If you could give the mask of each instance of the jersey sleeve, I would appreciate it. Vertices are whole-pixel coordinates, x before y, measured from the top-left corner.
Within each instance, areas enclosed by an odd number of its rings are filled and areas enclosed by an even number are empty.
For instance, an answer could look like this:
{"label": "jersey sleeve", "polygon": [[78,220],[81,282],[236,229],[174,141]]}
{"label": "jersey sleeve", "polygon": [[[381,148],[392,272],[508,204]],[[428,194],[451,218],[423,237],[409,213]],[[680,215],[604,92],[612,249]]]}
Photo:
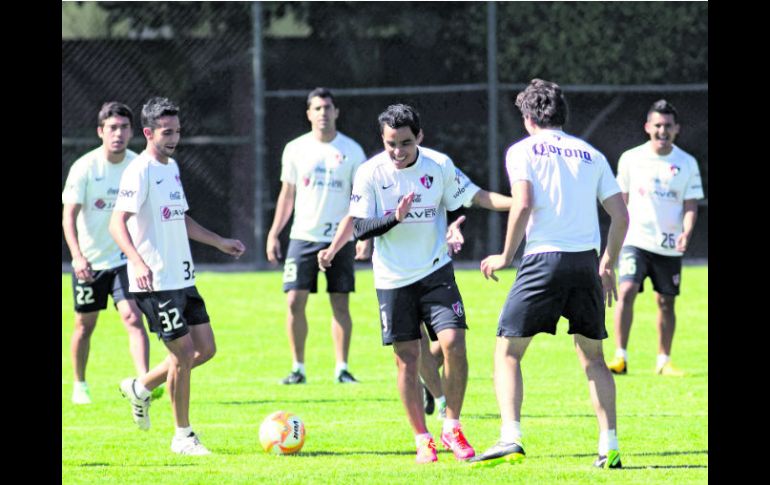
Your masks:
{"label": "jersey sleeve", "polygon": [[473,183],[470,179],[459,167],[455,166],[455,174],[462,191],[461,195],[462,201],[462,206],[468,208],[472,206],[474,196],[481,190],[480,187]]}
{"label": "jersey sleeve", "polygon": [[280,178],[280,182],[287,182],[296,185],[297,175],[296,166],[294,162],[294,151],[292,143],[285,145],[282,156],[282,166]]}
{"label": "jersey sleeve", "polygon": [[684,192],[684,200],[693,199],[704,199],[704,194],[702,186],[702,182],[698,165],[696,160],[692,159],[690,163],[691,167],[691,174]]}
{"label": "jersey sleeve", "polygon": [[86,201],[86,192],[88,177],[87,164],[77,160],[72,166],[67,177],[62,195],[62,204],[84,204]]}
{"label": "jersey sleeve", "polygon": [[628,160],[626,154],[627,153],[623,153],[620,158],[618,162],[617,176],[616,180],[620,188],[623,193],[629,193],[630,189],[630,185],[628,169]]}
{"label": "jersey sleeve", "polygon": [[377,216],[376,205],[376,194],[373,188],[372,174],[371,170],[361,169],[356,172],[351,195],[349,210],[348,214],[354,217],[361,218],[368,218]]}
{"label": "jersey sleeve", "polygon": [[509,148],[505,158],[506,168],[511,188],[516,181],[524,180],[531,183],[533,179],[528,162],[527,154],[525,153],[521,144],[516,144]]}
{"label": "jersey sleeve", "polygon": [[446,163],[440,165],[444,186],[443,201],[445,206],[448,211],[454,211],[463,205],[465,201],[464,192],[468,190],[463,187],[464,182],[470,184],[470,180],[465,176],[463,181],[458,175],[458,170],[451,159],[447,157]]}
{"label": "jersey sleeve", "polygon": [[141,163],[131,163],[124,171],[121,177],[117,198],[114,210],[122,211],[132,213],[138,213],[148,194],[148,165]]}
{"label": "jersey sleeve", "polygon": [[597,162],[599,165],[600,171],[597,190],[597,199],[601,202],[614,195],[621,192],[621,189],[613,174],[610,166],[605,156],[601,156]]}

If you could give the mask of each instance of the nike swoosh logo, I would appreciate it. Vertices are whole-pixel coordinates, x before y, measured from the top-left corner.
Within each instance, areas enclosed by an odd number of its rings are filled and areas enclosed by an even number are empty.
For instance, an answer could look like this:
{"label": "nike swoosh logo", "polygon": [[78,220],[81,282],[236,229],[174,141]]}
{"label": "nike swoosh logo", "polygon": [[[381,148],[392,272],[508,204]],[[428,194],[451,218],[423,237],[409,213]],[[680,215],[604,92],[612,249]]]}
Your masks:
{"label": "nike swoosh logo", "polygon": [[385,308],[387,305],[388,304],[381,304],[380,307],[381,310]]}
{"label": "nike swoosh logo", "polygon": [[104,180],[105,177],[95,177],[94,179],[95,181],[99,181]]}
{"label": "nike swoosh logo", "polygon": [[157,179],[156,184],[159,184],[164,180],[162,179],[159,180],[158,181]]}
{"label": "nike swoosh logo", "polygon": [[382,189],[385,190],[393,186],[395,184],[392,184],[385,186],[383,184]]}
{"label": "nike swoosh logo", "polygon": [[163,308],[173,300],[170,299],[164,302],[159,304],[158,306],[159,308]]}

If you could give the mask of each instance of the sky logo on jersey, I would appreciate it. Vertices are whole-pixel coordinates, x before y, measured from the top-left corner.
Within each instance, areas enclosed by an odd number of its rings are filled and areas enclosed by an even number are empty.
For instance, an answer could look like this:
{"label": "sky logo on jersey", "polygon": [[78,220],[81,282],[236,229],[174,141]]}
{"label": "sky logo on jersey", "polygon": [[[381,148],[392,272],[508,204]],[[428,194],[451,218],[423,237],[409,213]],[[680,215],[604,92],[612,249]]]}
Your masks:
{"label": "sky logo on jersey", "polygon": [[133,198],[137,193],[136,191],[132,190],[128,190],[124,189],[119,192],[118,196],[120,197]]}
{"label": "sky logo on jersey", "polygon": [[426,174],[420,178],[420,181],[422,185],[428,189],[432,186],[433,181],[433,177],[427,174]]}
{"label": "sky logo on jersey", "polygon": [[670,170],[673,176],[675,176],[679,174],[681,170],[679,166],[674,165],[670,165]]}
{"label": "sky logo on jersey", "polygon": [[161,218],[163,222],[171,221],[176,220],[183,220],[185,215],[182,206],[164,206],[160,208],[161,212]]}
{"label": "sky logo on jersey", "polygon": [[459,317],[461,317],[464,315],[464,311],[463,306],[461,301],[452,304],[452,309],[455,314]]}
{"label": "sky logo on jersey", "polygon": [[362,196],[357,194],[351,194],[350,199],[353,203],[358,202],[361,200]]}

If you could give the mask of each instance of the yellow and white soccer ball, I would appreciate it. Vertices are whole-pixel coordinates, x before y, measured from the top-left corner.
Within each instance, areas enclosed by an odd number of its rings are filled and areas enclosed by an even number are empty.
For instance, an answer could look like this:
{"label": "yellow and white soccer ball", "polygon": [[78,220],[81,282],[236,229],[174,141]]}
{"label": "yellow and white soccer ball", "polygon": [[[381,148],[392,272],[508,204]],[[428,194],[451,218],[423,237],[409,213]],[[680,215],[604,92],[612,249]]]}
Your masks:
{"label": "yellow and white soccer ball", "polygon": [[268,453],[279,455],[293,454],[299,452],[303,446],[305,441],[305,428],[304,424],[300,418],[292,413],[284,411],[276,411],[265,418],[260,426],[259,433],[259,438],[262,448]]}

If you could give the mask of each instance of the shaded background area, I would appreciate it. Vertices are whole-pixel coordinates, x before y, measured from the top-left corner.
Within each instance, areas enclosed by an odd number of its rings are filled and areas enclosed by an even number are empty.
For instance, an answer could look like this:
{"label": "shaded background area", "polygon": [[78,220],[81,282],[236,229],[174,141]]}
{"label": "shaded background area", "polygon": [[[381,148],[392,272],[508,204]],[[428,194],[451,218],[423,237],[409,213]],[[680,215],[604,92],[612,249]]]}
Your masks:
{"label": "shaded background area", "polygon": [[[648,107],[657,99],[666,98],[678,108],[683,128],[676,144],[697,158],[708,199],[708,6],[706,2],[491,3],[487,2],[261,2],[257,8],[250,2],[66,2],[62,4],[62,186],[73,161],[100,142],[96,135],[96,114],[103,101],[119,100],[131,105],[138,119],[142,104],[153,95],[167,96],[180,105],[183,136],[176,155],[193,217],[216,232],[242,239],[249,249],[241,260],[257,266],[265,249],[256,243],[270,225],[278,192],[281,154],[285,142],[310,130],[305,117],[305,94],[317,85],[333,88],[340,111],[338,129],[358,141],[370,157],[382,149],[375,118],[389,103],[404,102],[415,106],[423,117],[425,145],[445,152],[480,186],[508,193],[503,160],[506,147],[527,135],[512,100],[533,76],[555,81],[564,86],[571,112],[565,131],[584,137],[607,156],[614,170],[620,153],[647,140],[642,128]],[[489,239],[491,225],[504,235],[506,216],[472,209],[465,225],[466,241],[460,260],[479,260],[503,244]],[[491,11],[496,34],[496,160],[489,159],[490,112],[487,25]],[[708,200],[702,203],[688,258],[708,258]],[[193,256],[198,263],[229,263],[233,259],[207,246],[192,243]],[[137,126],[130,148],[140,152],[145,143]],[[62,237],[62,262],[71,258]],[[608,217],[600,211],[605,232]],[[254,163],[262,155],[264,166]],[[287,241],[288,227],[281,236]]]}

